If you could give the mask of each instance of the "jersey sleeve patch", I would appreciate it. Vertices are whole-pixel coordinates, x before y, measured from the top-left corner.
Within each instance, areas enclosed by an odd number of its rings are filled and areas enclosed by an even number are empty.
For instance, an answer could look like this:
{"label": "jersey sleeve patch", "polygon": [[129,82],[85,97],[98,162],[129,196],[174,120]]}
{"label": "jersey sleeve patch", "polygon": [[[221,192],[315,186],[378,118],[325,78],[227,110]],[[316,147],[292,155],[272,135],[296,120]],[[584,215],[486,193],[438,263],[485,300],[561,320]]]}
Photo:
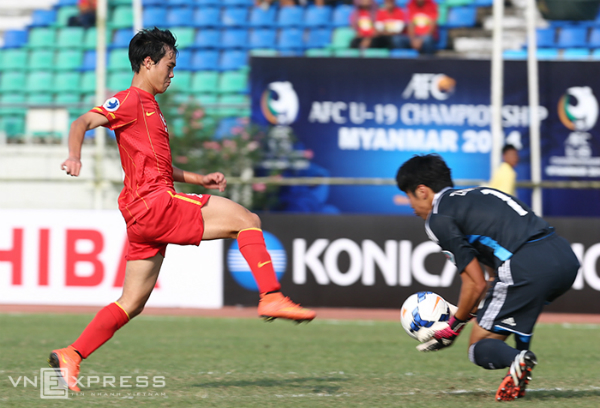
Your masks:
{"label": "jersey sleeve patch", "polygon": [[114,112],[118,110],[121,104],[118,98],[114,97],[110,97],[112,98],[107,99],[103,105],[102,106],[109,112]]}

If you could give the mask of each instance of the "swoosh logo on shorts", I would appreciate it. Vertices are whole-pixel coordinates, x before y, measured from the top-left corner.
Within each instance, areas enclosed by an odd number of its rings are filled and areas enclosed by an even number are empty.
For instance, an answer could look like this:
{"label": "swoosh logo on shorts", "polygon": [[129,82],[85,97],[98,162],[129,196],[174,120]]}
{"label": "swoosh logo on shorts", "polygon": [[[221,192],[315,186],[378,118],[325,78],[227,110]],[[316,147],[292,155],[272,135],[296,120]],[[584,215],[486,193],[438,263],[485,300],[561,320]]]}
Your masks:
{"label": "swoosh logo on shorts", "polygon": [[271,263],[270,259],[269,261],[261,262],[258,263],[258,268],[260,268],[269,263]]}
{"label": "swoosh logo on shorts", "polygon": [[154,114],[156,112],[154,111],[150,112],[146,112],[146,116],[150,116]]}

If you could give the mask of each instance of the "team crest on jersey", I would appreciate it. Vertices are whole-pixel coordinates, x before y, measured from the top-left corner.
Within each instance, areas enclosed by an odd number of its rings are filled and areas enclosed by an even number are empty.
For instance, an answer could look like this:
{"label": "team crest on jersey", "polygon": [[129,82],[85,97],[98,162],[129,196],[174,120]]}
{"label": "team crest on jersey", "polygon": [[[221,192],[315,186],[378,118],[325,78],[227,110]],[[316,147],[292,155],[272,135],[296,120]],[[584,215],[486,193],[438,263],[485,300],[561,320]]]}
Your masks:
{"label": "team crest on jersey", "polygon": [[102,105],[107,111],[112,112],[116,111],[120,106],[120,102],[116,97],[112,97],[105,101],[106,102]]}
{"label": "team crest on jersey", "polygon": [[456,265],[455,257],[453,253],[445,250],[441,252],[446,256],[446,258],[450,261],[455,265]]}

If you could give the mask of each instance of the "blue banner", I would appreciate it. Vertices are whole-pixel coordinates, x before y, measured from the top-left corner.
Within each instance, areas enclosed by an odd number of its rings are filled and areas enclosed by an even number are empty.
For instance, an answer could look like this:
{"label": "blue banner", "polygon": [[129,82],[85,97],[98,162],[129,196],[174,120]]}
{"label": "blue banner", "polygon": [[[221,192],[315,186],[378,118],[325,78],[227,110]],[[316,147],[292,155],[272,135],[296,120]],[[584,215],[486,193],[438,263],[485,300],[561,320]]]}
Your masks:
{"label": "blue banner", "polygon": [[[253,58],[251,73],[252,118],[254,123],[291,127],[303,147],[312,152],[311,166],[303,175],[342,177],[394,177],[400,165],[415,154],[436,152],[446,160],[455,179],[489,179],[492,142],[490,127],[490,61],[424,59],[420,60],[313,58]],[[598,63],[588,62],[576,63],[540,62],[540,110],[544,179],[599,178],[600,161],[600,149],[597,136],[597,101],[594,95],[600,93],[600,81],[592,73]],[[526,64],[520,60],[505,63],[504,105],[501,113],[506,140],[520,149],[521,162],[516,169],[520,180],[529,180],[529,117]],[[400,214],[412,214],[407,198],[393,186],[334,186],[319,196],[328,212]],[[587,202],[597,196],[599,192],[554,190],[545,192],[545,214],[569,216],[573,197]],[[600,209],[588,205],[576,215],[600,215]],[[518,194],[528,202],[527,190]],[[564,72],[578,72],[570,77]]]}

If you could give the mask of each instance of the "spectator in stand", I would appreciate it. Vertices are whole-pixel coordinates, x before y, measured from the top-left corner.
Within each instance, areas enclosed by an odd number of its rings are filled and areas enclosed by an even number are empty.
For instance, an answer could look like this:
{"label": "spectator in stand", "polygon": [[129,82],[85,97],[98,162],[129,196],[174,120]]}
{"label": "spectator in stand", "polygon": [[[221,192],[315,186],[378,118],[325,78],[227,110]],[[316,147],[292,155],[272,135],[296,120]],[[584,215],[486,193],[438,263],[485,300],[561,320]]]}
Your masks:
{"label": "spectator in stand", "polygon": [[79,10],[79,14],[74,16],[70,17],[67,23],[68,26],[78,26],[88,28],[92,27],[96,25],[96,0],[78,0],[77,5]]}
{"label": "spectator in stand", "polygon": [[373,41],[377,34],[377,30],[375,28],[375,23],[377,12],[377,4],[372,0],[355,0],[355,9],[350,18],[351,25],[356,30],[356,37],[351,41],[350,46],[352,48],[358,48],[362,49],[379,46],[378,41]]}
{"label": "spectator in stand", "polygon": [[385,0],[383,7],[377,12],[377,15],[375,25],[378,35],[378,41],[386,48],[410,48],[410,42],[407,35],[404,34],[406,26],[406,18],[405,14],[400,7],[397,6],[395,0]]}
{"label": "spectator in stand", "polygon": [[410,42],[410,46],[421,53],[426,54],[433,54],[436,49],[438,11],[437,4],[432,0],[410,0],[407,6],[408,10],[408,34]]}
{"label": "spectator in stand", "polygon": [[519,156],[518,151],[515,146],[508,144],[502,148],[502,157],[503,161],[494,173],[489,185],[491,187],[513,196],[516,194],[516,179],[517,175],[515,169],[519,161]]}

